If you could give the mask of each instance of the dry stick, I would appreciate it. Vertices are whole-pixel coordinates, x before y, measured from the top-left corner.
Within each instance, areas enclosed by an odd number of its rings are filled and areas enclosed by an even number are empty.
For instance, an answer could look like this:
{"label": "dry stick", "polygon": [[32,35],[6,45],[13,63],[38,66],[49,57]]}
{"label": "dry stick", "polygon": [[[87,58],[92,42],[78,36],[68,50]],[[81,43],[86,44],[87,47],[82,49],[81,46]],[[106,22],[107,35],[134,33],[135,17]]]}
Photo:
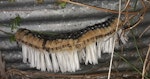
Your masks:
{"label": "dry stick", "polygon": [[144,62],[142,74],[142,79],[144,79],[146,71],[145,68],[146,70],[146,63],[147,63],[150,52],[150,43],[149,45],[149,49],[148,49],[146,57]]}
{"label": "dry stick", "polygon": [[122,12],[126,10],[128,8],[130,1],[131,0],[128,0],[123,10],[122,11]]}
{"label": "dry stick", "polygon": [[[59,0],[62,1],[66,2],[77,5],[91,8],[102,11],[106,12],[117,13],[118,15],[118,11],[114,10],[112,10],[104,8],[97,7],[84,4],[81,3],[75,2],[68,0]],[[145,15],[146,8],[147,9],[144,2],[142,1],[144,0],[140,0],[142,4],[142,6],[145,8],[140,10],[141,11],[135,11],[137,12],[133,11],[135,12],[130,12],[126,11],[128,12],[125,11],[120,14],[126,14],[130,15],[130,14],[134,15],[138,15],[139,13],[144,12]],[[127,8],[128,5],[130,0],[128,0],[127,4],[125,8]],[[137,25],[134,25],[134,27],[138,25],[142,20],[139,22],[135,24]],[[133,29],[131,27],[129,28],[126,29],[128,30]],[[128,19],[128,21],[129,21],[129,20]]]}
{"label": "dry stick", "polygon": [[[134,25],[130,26],[130,24],[129,25],[129,27],[124,30],[127,31],[128,31],[132,29],[138,25],[140,22],[141,24],[141,22],[144,18],[145,13],[143,13],[141,17],[139,19]],[[128,23],[126,22],[130,23],[128,22],[128,21],[134,18],[134,16],[137,16],[135,15],[130,17],[129,17],[125,23],[123,24]]]}
{"label": "dry stick", "polygon": [[129,21],[137,15],[133,15],[129,16],[127,13],[125,16],[126,17],[124,23],[123,24],[124,26],[127,22],[128,24],[126,25],[128,25],[126,29],[123,30],[128,31],[130,30],[130,25],[131,25]]}
{"label": "dry stick", "polygon": [[18,72],[20,71],[16,69],[11,69],[7,70],[7,73],[5,73],[9,76],[17,75],[23,77],[25,79],[27,79],[27,77],[25,73],[26,72],[20,72],[22,71]]}
{"label": "dry stick", "polygon": [[148,61],[147,64],[146,70],[149,71],[150,69],[150,61]]}
{"label": "dry stick", "polygon": [[[147,10],[147,7],[146,7],[144,2],[141,0],[140,0],[142,4],[144,9],[139,12],[140,13],[142,13],[140,19],[131,27],[126,28],[125,30],[127,31],[135,27],[140,23],[141,23],[141,22],[144,18],[144,16]],[[133,18],[135,18],[133,17],[139,14],[137,14],[135,15],[130,17],[127,21],[127,22],[124,23],[126,23],[130,20]],[[129,25],[130,25],[130,24],[129,23]]]}
{"label": "dry stick", "polygon": [[146,7],[146,3],[145,5],[144,0],[140,0],[144,8],[142,12],[143,12],[143,15],[142,15],[144,19],[144,14],[145,16],[147,9],[148,11],[148,7]]}
{"label": "dry stick", "polygon": [[[26,79],[28,77],[33,78],[37,76],[52,77],[59,77],[64,78],[62,77],[75,78],[80,78],[78,77],[82,78],[88,75],[89,77],[93,77],[97,76],[101,77],[109,75],[107,74],[109,73],[104,73],[98,74],[100,73],[85,74],[59,74],[44,72],[42,72],[38,71],[40,72],[34,71],[24,71],[16,69],[10,69],[7,71],[9,76],[9,74],[11,74],[24,76]],[[112,72],[111,75],[116,75],[117,74],[122,75],[122,74],[126,75],[137,74],[137,72],[133,72],[129,71],[131,72],[122,72],[120,73]]]}
{"label": "dry stick", "polygon": [[[132,18],[136,16],[138,14],[132,15],[129,16],[128,12],[129,14],[129,10],[130,6],[129,5],[125,7],[128,7],[126,9],[125,20],[123,24],[124,26],[127,22],[129,27],[130,26],[130,22],[129,22]],[[125,30],[126,32],[126,29]],[[128,30],[127,29],[127,31],[128,31]]]}
{"label": "dry stick", "polygon": [[[97,7],[93,6],[80,3],[71,1],[69,0],[59,0],[62,1],[66,2],[77,5],[91,8],[102,11],[106,12],[117,13],[118,15],[119,12],[115,10],[112,10],[104,8]],[[128,12],[128,14],[137,14],[141,11],[135,11],[133,12]],[[122,12],[121,14],[126,14],[126,12]],[[141,10],[142,10],[142,9],[141,8]]]}
{"label": "dry stick", "polygon": [[[110,64],[109,68],[108,77],[107,79],[110,79],[112,66],[113,59],[114,53],[114,51],[112,51],[111,56]],[[119,0],[119,9],[118,20],[116,30],[117,33],[119,25],[121,14],[122,10],[121,12],[121,4],[122,0]],[[113,50],[115,46],[115,44],[116,38],[113,43],[114,43],[113,46]]]}
{"label": "dry stick", "polygon": [[140,1],[144,7],[145,11],[146,9],[146,3],[145,5],[144,0],[140,0]]}
{"label": "dry stick", "polygon": [[135,16],[136,15],[131,15],[129,18],[128,9],[130,8],[128,4],[126,7],[126,9],[125,20],[123,24],[124,26],[127,22],[128,24],[129,19]]}
{"label": "dry stick", "polygon": [[141,22],[143,19],[143,17],[140,17],[140,18],[133,26],[128,28],[128,29],[132,29],[138,25],[140,22],[141,24]]}
{"label": "dry stick", "polygon": [[125,20],[123,24],[124,26],[129,20],[129,16],[128,12],[129,14],[128,10],[130,7],[129,6],[130,0],[128,0],[125,7],[122,11],[122,13],[125,9],[126,13],[124,14],[125,16]]}
{"label": "dry stick", "polygon": [[140,34],[139,38],[141,38],[146,31],[148,31],[149,28],[150,30],[150,25]]}
{"label": "dry stick", "polygon": [[[141,13],[142,14],[140,18],[141,19],[137,21],[136,24],[135,24],[131,27],[126,28],[125,31],[129,31],[131,29],[135,27],[142,21],[147,10],[146,4],[145,4],[143,0],[140,0],[141,3],[144,9],[142,11],[141,9],[139,13]],[[133,19],[134,17],[135,16],[140,14],[131,15],[130,19],[128,16],[130,14],[126,13],[128,14],[125,14],[126,18],[124,24],[129,23],[129,27],[130,25],[129,20]],[[127,10],[127,12],[128,12],[128,11]]]}
{"label": "dry stick", "polygon": [[[141,23],[141,22],[144,18],[145,12],[146,14],[147,8],[145,6],[144,9],[139,13],[142,13],[141,16],[137,22],[131,27],[126,28],[125,30],[127,30],[127,31],[134,28],[135,27],[140,23]],[[131,16],[128,20],[127,22],[133,18],[135,18],[133,17],[137,15],[138,14]],[[143,6],[146,4],[142,3]]]}

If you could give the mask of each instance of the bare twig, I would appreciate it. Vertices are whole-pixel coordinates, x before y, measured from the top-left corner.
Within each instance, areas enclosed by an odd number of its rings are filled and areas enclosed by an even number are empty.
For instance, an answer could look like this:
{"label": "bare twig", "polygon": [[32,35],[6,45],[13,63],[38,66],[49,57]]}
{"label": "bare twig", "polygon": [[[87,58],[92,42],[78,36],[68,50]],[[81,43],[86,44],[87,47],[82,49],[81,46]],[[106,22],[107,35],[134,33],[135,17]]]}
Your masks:
{"label": "bare twig", "polygon": [[143,19],[143,17],[139,17],[141,18],[131,27],[127,29],[133,29],[135,27],[140,23],[141,23],[141,22]]}
{"label": "bare twig", "polygon": [[[143,16],[145,15],[147,8],[143,0],[140,0],[141,3],[143,7],[140,11],[135,11],[131,12],[133,11],[129,11],[127,10],[131,7],[129,7],[130,0],[128,0],[124,8],[121,13],[122,15],[123,13],[126,17],[126,19],[124,20],[127,20],[123,22],[126,22],[123,24],[129,23],[127,24],[131,24],[128,22],[132,19],[133,19],[133,17],[131,18],[127,18],[133,15],[135,15],[135,16],[140,14],[141,12],[142,14],[142,16],[141,16],[139,21],[131,27],[125,29],[125,30],[129,30],[135,27],[143,20]],[[112,10],[105,8],[98,7],[85,4],[72,1],[68,0],[59,0],[62,1],[67,2],[73,4],[81,6],[87,7],[101,11],[113,13],[118,13],[116,14],[120,13],[116,10]]]}
{"label": "bare twig", "polygon": [[[112,10],[104,8],[97,7],[93,6],[80,3],[71,1],[69,0],[59,0],[62,1],[66,2],[77,5],[91,8],[101,11],[107,12],[114,13],[118,14],[119,12],[115,10]],[[137,14],[142,11],[135,11],[133,12],[128,12],[128,14]],[[120,13],[122,14],[126,14],[125,10],[124,12]],[[142,10],[142,9],[141,8],[141,10]]]}
{"label": "bare twig", "polygon": [[[87,77],[87,76],[91,78],[94,77],[101,77],[106,76],[109,74],[107,73],[100,73],[102,74],[97,73],[83,74],[58,74],[46,72],[42,72],[38,71],[39,72],[35,71],[24,71],[16,69],[10,69],[6,72],[9,72],[8,76],[9,74],[16,75],[20,75],[24,76],[25,79],[29,77],[32,78],[34,78],[38,76],[45,77],[53,77],[66,78],[66,77],[71,78],[76,78],[74,79],[78,78],[82,78]],[[113,76],[117,74],[122,75],[122,74],[127,75],[131,76],[129,75],[133,74],[137,74],[137,72],[133,72],[129,71],[131,72],[123,72],[119,73],[113,72],[112,71],[111,76]]]}
{"label": "bare twig", "polygon": [[122,11],[122,12],[126,10],[128,8],[130,1],[131,0],[128,0],[123,10]]}
{"label": "bare twig", "polygon": [[[128,19],[128,14],[126,14],[126,19],[124,24],[127,23],[129,23],[129,27],[125,29],[127,31],[134,28],[135,27],[140,23],[141,23],[144,18],[146,12],[148,8],[147,6],[146,8],[146,5],[143,0],[140,0],[141,3],[143,7],[143,10],[140,10],[139,14],[131,15],[130,19],[129,17]],[[133,19],[135,15],[136,16],[140,14],[141,12],[141,15],[139,19],[135,24],[130,27],[130,22],[129,21]]]}
{"label": "bare twig", "polygon": [[27,77],[25,72],[20,71],[16,69],[10,69],[6,72],[7,76],[12,76],[17,75],[22,77],[22,79],[28,79],[28,77]]}
{"label": "bare twig", "polygon": [[150,30],[150,25],[140,34],[139,38],[141,38],[146,31],[148,31],[149,28]]}
{"label": "bare twig", "polygon": [[146,71],[146,65],[148,61],[148,59],[150,52],[150,46],[149,44],[149,49],[148,49],[144,63],[143,68],[142,75],[142,79],[144,79]]}
{"label": "bare twig", "polygon": [[[119,27],[121,14],[122,10],[121,12],[121,4],[122,0],[119,0],[119,9],[118,20],[116,30],[117,33]],[[111,73],[112,63],[113,61],[114,51],[113,52],[112,50],[110,63],[108,75],[108,79],[110,79]],[[116,39],[114,41],[113,48],[114,50],[115,45],[115,43]]]}

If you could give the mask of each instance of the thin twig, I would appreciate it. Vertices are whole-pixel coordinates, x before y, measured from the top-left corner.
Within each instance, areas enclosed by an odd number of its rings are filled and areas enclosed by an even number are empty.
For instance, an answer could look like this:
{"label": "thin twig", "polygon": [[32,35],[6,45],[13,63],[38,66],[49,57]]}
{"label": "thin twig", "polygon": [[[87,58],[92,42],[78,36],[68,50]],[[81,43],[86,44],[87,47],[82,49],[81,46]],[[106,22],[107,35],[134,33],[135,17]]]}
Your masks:
{"label": "thin twig", "polygon": [[[143,10],[140,10],[139,14],[132,15],[131,14],[129,19],[129,14],[127,14],[129,13],[125,14],[126,18],[124,24],[128,23],[128,27],[124,29],[126,30],[124,31],[129,31],[129,30],[134,28],[135,27],[140,23],[141,23],[141,22],[143,19],[146,12],[148,8],[147,6],[146,8],[146,5],[143,0],[140,0],[141,3],[143,7]],[[130,19],[131,21],[134,17],[139,15],[141,12],[141,17],[139,19],[134,25],[130,26],[131,24],[130,23]],[[139,0],[136,0],[136,4],[134,6],[134,12],[136,9],[137,1]],[[128,11],[128,10],[127,9],[127,11]]]}
{"label": "thin twig", "polygon": [[144,63],[143,68],[142,75],[142,79],[144,79],[146,71],[146,65],[148,61],[148,59],[150,52],[150,46],[149,44],[149,49],[148,49]]}
{"label": "thin twig", "polygon": [[131,0],[128,0],[123,10],[122,11],[122,12],[126,10],[128,8],[130,1]]}
{"label": "thin twig", "polygon": [[9,76],[12,76],[16,75],[20,76],[24,79],[28,79],[26,75],[25,76],[25,72],[22,72],[16,69],[10,69],[5,73]]}
{"label": "thin twig", "polygon": [[[117,10],[112,10],[104,8],[93,6],[85,4],[72,1],[68,0],[59,0],[62,1],[67,2],[73,4],[81,6],[87,7],[98,10],[106,12],[115,13],[119,14],[117,13],[119,13]],[[126,11],[120,13],[126,15],[128,16],[131,15],[137,15],[141,13],[143,13],[143,15],[141,16],[144,16],[147,9],[147,8],[143,0],[140,0],[144,9],[141,9],[140,11],[136,11],[130,12],[132,11],[129,12],[128,10]],[[143,19],[143,17],[141,17],[140,16],[140,20],[134,25],[133,26],[126,29],[124,30],[129,30],[137,26]],[[127,9],[129,5],[130,1],[131,0],[128,0],[126,4],[124,9]],[[130,22],[128,21],[132,19],[133,18],[128,19],[130,18],[127,18],[124,24],[126,24],[126,22]]]}
{"label": "thin twig", "polygon": [[139,17],[141,18],[131,27],[127,29],[133,29],[135,27],[140,23],[141,23],[141,22],[143,19],[143,17]]}
{"label": "thin twig", "polygon": [[[121,4],[122,0],[119,0],[119,11],[117,24],[116,31],[117,33],[120,22],[121,12],[122,12],[121,9]],[[114,54],[114,50],[113,52],[112,50],[110,63],[109,67],[108,78],[106,79],[110,79],[112,66],[113,58]],[[115,44],[116,38],[113,43],[114,43],[113,46],[113,50],[115,46]]]}
{"label": "thin twig", "polygon": [[148,31],[149,28],[150,30],[150,25],[140,34],[139,38],[141,38],[146,31]]}
{"label": "thin twig", "polygon": [[130,21],[137,15],[130,15],[130,17],[127,13],[125,16],[126,18],[123,25],[125,25],[127,22],[127,27],[123,30],[127,31],[131,30],[131,26],[132,27],[130,22],[128,21]]}
{"label": "thin twig", "polygon": [[[109,75],[107,74],[109,73],[105,73],[105,72],[100,74],[98,73],[81,74],[58,74],[46,72],[42,72],[38,71],[39,72],[35,71],[24,71],[17,69],[10,69],[6,72],[8,72],[8,75],[13,73],[13,75],[21,75],[25,77],[26,79],[28,77],[33,78],[37,76],[50,77],[57,77],[61,78],[59,77],[64,78],[66,77],[71,78],[76,78],[74,79],[78,78],[82,78],[88,75],[90,77],[97,77],[95,76],[101,77]],[[122,75],[122,74],[127,75],[137,74],[137,72],[131,71],[133,72],[129,71],[131,72],[122,72],[120,73],[112,72],[111,76],[112,74],[112,76],[117,74]]]}
{"label": "thin twig", "polygon": [[[118,14],[119,12],[115,10],[105,9],[107,8],[102,8],[94,6],[84,4],[76,2],[75,2],[68,0],[59,0],[62,1],[66,2],[77,5],[91,8],[101,11],[107,12],[114,13]],[[142,8],[141,11],[128,12],[128,14],[134,14],[132,15],[136,14],[140,14],[138,13],[142,11]],[[120,13],[122,14],[126,14],[125,10],[124,12]]]}

